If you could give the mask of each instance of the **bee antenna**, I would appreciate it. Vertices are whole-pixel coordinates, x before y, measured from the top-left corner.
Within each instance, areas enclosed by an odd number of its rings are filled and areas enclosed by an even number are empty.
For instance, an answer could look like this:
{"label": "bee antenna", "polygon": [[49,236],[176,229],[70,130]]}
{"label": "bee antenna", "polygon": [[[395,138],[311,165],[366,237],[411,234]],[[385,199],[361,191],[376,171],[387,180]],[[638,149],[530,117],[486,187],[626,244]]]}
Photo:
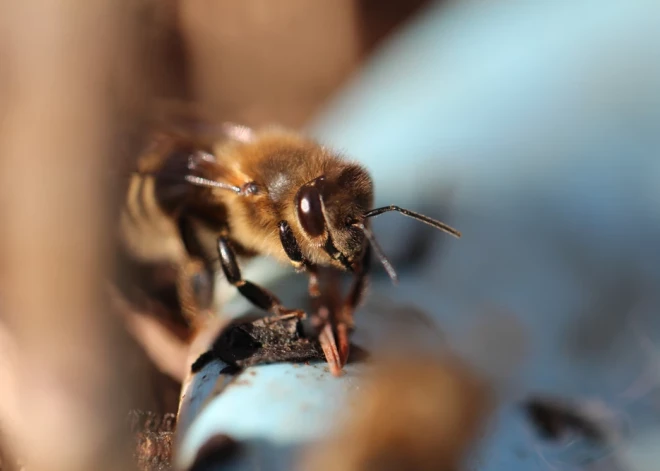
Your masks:
{"label": "bee antenna", "polygon": [[187,175],[184,177],[187,182],[192,184],[196,186],[212,188],[220,188],[229,190],[237,193],[241,193],[241,188],[236,186],[217,181],[211,180],[205,178],[192,175]]}
{"label": "bee antenna", "polygon": [[461,232],[442,222],[423,215],[404,208],[393,205],[389,205],[384,207],[373,209],[363,214],[363,218],[367,218],[374,217],[386,212],[395,211],[422,222],[456,237],[461,238]]}
{"label": "bee antenna", "polygon": [[362,230],[365,236],[369,242],[379,260],[390,278],[395,285],[398,284],[398,276],[392,264],[386,256],[377,242],[373,232],[362,223],[357,223],[353,225]]}

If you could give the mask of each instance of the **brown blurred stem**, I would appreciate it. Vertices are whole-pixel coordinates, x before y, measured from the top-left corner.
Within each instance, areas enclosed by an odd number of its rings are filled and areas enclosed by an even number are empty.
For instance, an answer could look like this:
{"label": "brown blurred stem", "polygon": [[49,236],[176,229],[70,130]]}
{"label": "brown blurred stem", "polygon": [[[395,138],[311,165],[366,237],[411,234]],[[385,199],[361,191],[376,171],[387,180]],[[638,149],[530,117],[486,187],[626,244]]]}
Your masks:
{"label": "brown blurred stem", "polygon": [[11,369],[2,373],[15,375],[14,390],[0,389],[0,421],[16,452],[30,470],[75,471],[129,469],[119,431],[125,430],[125,405],[132,392],[130,384],[121,381],[123,333],[117,316],[111,316],[102,283],[111,260],[109,248],[112,229],[108,223],[112,214],[108,169],[120,155],[117,139],[130,127],[137,128],[135,117],[144,105],[145,89],[138,65],[136,3],[122,0],[103,0],[94,2],[33,0],[27,3],[8,0],[0,3],[0,52],[3,62],[0,96],[0,184],[3,228],[0,241],[2,268],[2,316],[18,351]]}

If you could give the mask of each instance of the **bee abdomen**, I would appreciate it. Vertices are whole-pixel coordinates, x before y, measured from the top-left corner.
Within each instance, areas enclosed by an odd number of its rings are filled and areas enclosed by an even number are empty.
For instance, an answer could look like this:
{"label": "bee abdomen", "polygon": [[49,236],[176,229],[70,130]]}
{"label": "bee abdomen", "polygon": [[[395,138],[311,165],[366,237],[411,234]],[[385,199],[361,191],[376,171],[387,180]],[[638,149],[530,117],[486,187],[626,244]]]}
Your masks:
{"label": "bee abdomen", "polygon": [[133,175],[130,180],[127,195],[120,219],[120,240],[125,249],[133,256],[144,262],[150,262],[161,263],[165,262],[180,263],[185,257],[185,248],[181,239],[175,219],[163,207],[158,199],[156,191],[157,187],[155,177],[150,175]]}

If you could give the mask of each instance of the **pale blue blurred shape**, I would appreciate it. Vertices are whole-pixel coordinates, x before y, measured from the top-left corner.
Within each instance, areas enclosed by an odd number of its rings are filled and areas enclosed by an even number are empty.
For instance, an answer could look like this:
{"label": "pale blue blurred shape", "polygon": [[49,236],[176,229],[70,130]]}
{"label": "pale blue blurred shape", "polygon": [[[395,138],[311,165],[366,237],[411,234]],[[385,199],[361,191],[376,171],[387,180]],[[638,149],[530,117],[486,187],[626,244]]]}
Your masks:
{"label": "pale blue blurred shape", "polygon": [[642,436],[637,442],[632,444],[628,449],[624,451],[624,458],[622,461],[628,466],[630,471],[654,471],[658,469],[658,464],[660,461],[660,450],[658,446],[660,442],[660,431],[655,431]]}
{"label": "pale blue blurred shape", "polygon": [[[428,10],[408,29],[392,41],[310,128],[322,140],[367,164],[375,180],[378,204],[394,203],[443,213],[445,202],[451,208],[450,220],[465,236],[436,245],[416,274],[407,273],[396,290],[376,279],[372,293],[385,293],[400,302],[411,302],[426,309],[451,336],[489,314],[483,307],[492,304],[512,311],[530,331],[532,348],[515,382],[517,394],[537,390],[600,398],[627,419],[633,432],[658,424],[660,419],[647,394],[632,396],[625,391],[646,368],[653,356],[639,344],[642,335],[657,343],[660,276],[658,254],[660,235],[660,2],[648,0],[626,1],[563,0],[486,2],[474,0]],[[573,469],[582,451],[540,445],[511,403],[500,410],[497,432],[486,446],[482,470],[520,470]],[[586,316],[591,298],[613,293],[630,278],[639,284],[645,296],[633,319],[614,327],[612,351],[582,356],[566,347],[568,329]],[[384,248],[395,254],[414,224],[394,214],[381,216],[374,224]],[[306,398],[290,396],[290,422],[283,424],[277,414],[261,416],[252,434],[257,440],[267,430],[276,437],[284,425],[304,423],[304,415],[296,415],[296,404]],[[318,393],[330,399],[335,392],[330,382],[321,383]],[[230,408],[246,412],[255,403],[236,399]],[[469,355],[475,345],[455,345]],[[607,320],[594,318],[594,330]],[[224,412],[214,410],[210,422]]]}
{"label": "pale blue blurred shape", "polygon": [[[288,452],[299,446],[327,436],[345,398],[355,387],[355,366],[348,365],[344,376],[338,379],[330,375],[324,363],[313,363],[309,365],[297,364],[275,364],[246,369],[200,414],[187,432],[182,447],[182,453],[176,458],[181,463],[192,463],[196,451],[215,433],[227,434],[237,440],[248,444],[267,445],[269,449]],[[272,457],[270,452],[261,458],[247,455],[255,450],[243,449],[243,461],[239,461],[239,466],[262,466],[269,470],[273,459],[280,460],[285,458]],[[199,372],[203,374],[214,367],[210,366]],[[290,457],[284,460],[289,463]]]}
{"label": "pale blue blurred shape", "polygon": [[[531,185],[555,183],[551,177],[571,164],[572,158],[618,160],[622,149],[634,155],[641,150],[657,149],[660,136],[656,133],[660,120],[660,67],[658,51],[660,4],[649,1],[552,1],[459,2],[446,9],[441,6],[423,16],[416,29],[395,39],[359,78],[311,128],[323,141],[346,151],[369,166],[378,186],[383,204],[394,196],[408,199],[419,194],[424,188],[465,176],[501,190],[513,184]],[[422,169],[407,171],[413,163],[424,165]],[[656,161],[645,163],[657,172]]]}

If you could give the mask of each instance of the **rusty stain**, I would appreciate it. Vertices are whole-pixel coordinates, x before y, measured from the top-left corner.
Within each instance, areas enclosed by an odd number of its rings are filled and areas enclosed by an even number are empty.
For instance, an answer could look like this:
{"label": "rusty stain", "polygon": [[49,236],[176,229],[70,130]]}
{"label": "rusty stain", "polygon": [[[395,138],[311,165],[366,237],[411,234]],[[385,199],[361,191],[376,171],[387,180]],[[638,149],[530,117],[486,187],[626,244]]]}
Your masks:
{"label": "rusty stain", "polygon": [[164,471],[171,469],[172,454],[176,421],[176,415],[171,413],[163,414],[157,414],[149,411],[133,410],[128,413],[128,426],[134,437],[134,457],[138,471]]}
{"label": "rusty stain", "polygon": [[217,469],[219,465],[224,463],[236,455],[240,448],[240,443],[228,435],[224,434],[215,434],[200,447],[194,462],[189,471],[200,471],[212,469]]}
{"label": "rusty stain", "polygon": [[137,434],[136,438],[135,457],[137,467],[139,471],[165,471],[171,469],[171,462],[174,436],[173,432],[143,432]]}
{"label": "rusty stain", "polygon": [[131,410],[128,415],[128,419],[129,427],[132,432],[150,431],[151,432],[174,432],[176,425],[176,415],[172,413],[158,414],[153,412],[140,410]]}

